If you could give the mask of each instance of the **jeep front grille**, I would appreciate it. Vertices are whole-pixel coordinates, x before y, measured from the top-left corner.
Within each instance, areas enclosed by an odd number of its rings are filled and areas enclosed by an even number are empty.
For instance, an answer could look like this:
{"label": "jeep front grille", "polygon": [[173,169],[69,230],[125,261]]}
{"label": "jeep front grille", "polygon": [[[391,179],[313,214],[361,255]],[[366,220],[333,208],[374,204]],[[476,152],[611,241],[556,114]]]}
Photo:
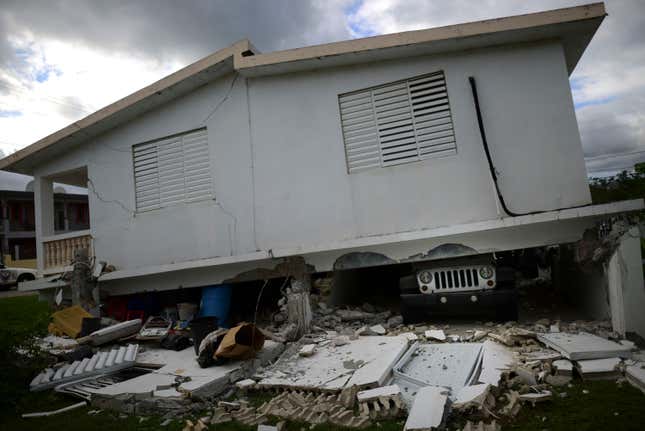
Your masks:
{"label": "jeep front grille", "polygon": [[476,269],[458,269],[454,270],[443,270],[434,272],[433,275],[435,283],[434,290],[438,290],[458,288],[470,288],[479,286],[479,277]]}
{"label": "jeep front grille", "polygon": [[[494,267],[485,265],[471,265],[467,266],[457,266],[451,267],[447,266],[422,270],[417,273],[417,280],[421,293],[431,294],[432,293],[442,293],[472,291],[486,290],[495,288],[496,282],[496,275]],[[480,274],[484,267],[489,273],[491,268],[492,271],[490,278],[483,279]]]}

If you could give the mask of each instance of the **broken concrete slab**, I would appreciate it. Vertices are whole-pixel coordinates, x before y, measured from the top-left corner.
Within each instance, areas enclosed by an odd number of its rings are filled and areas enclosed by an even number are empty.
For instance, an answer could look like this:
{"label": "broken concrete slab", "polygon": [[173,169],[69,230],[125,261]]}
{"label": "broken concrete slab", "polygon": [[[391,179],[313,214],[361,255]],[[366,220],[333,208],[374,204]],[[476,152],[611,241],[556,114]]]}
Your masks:
{"label": "broken concrete slab", "polygon": [[407,332],[399,334],[400,337],[403,337],[407,339],[408,341],[413,342],[418,340],[418,336],[415,333],[411,332]]}
{"label": "broken concrete slab", "polygon": [[620,358],[606,358],[604,359],[581,360],[576,362],[576,369],[582,378],[586,380],[614,379],[620,376],[619,366],[622,361]]}
{"label": "broken concrete slab", "polygon": [[281,352],[282,343],[266,340],[263,350],[259,352],[256,358],[243,361],[233,361],[217,366],[202,368],[198,364],[192,347],[179,351],[149,348],[144,352],[137,359],[148,364],[155,363],[165,363],[162,367],[152,372],[93,391],[92,401],[99,400],[110,408],[111,399],[117,398],[125,400],[131,398],[142,399],[146,398],[169,399],[190,397],[201,398],[223,392],[232,382],[237,381],[260,364],[272,359],[276,353]]}
{"label": "broken concrete slab", "polygon": [[549,349],[540,349],[522,354],[523,358],[528,362],[536,360],[539,361],[543,361],[556,360],[561,359],[562,355],[556,351]]}
{"label": "broken concrete slab", "polygon": [[358,402],[363,402],[368,401],[382,397],[389,397],[397,395],[400,395],[401,391],[400,387],[397,385],[390,385],[361,391],[356,394]]}
{"label": "broken concrete slab", "polygon": [[372,335],[385,335],[387,331],[386,330],[382,325],[378,324],[369,327],[368,332]]}
{"label": "broken concrete slab", "polygon": [[425,344],[415,343],[394,367],[393,372],[397,379],[403,380],[418,386],[440,386],[456,391],[472,382],[478,370],[483,345],[479,343],[466,343],[444,344],[431,343]]}
{"label": "broken concrete slab", "polygon": [[87,336],[77,340],[79,344],[90,343],[95,346],[103,345],[109,342],[135,334],[141,329],[142,323],[141,319],[134,319],[127,321],[121,322],[111,326],[93,332]]}
{"label": "broken concrete slab", "polygon": [[57,355],[71,351],[78,347],[78,342],[72,338],[56,336],[50,334],[39,340],[38,340],[37,344],[40,349],[46,351],[51,354]]}
{"label": "broken concrete slab", "polygon": [[479,341],[485,338],[488,334],[488,331],[476,330],[473,335],[472,340],[473,341]]}
{"label": "broken concrete slab", "polygon": [[441,341],[445,341],[447,337],[446,336],[443,330],[426,330],[424,334],[427,339],[432,340]]}
{"label": "broken concrete slab", "polygon": [[448,397],[445,388],[433,386],[421,387],[417,393],[408,417],[404,426],[405,431],[421,430],[425,431],[439,428],[443,424]]}
{"label": "broken concrete slab", "polygon": [[404,409],[404,402],[402,396],[401,390],[398,385],[388,385],[390,386],[381,387],[364,391],[358,392],[356,396],[359,404],[359,409],[362,415],[375,419],[393,418],[398,416]]}
{"label": "broken concrete slab", "polygon": [[266,388],[276,387],[311,390],[339,391],[347,386],[367,387],[381,385],[391,374],[391,370],[394,365],[407,349],[408,343],[406,338],[397,336],[393,337],[384,336],[382,337],[362,337],[355,340],[347,340],[347,344],[339,345],[329,345],[324,349],[320,349],[313,357],[302,357],[297,354],[297,350],[291,349],[284,353],[273,366],[265,368],[259,377],[258,386]]}
{"label": "broken concrete slab", "polygon": [[645,363],[638,362],[633,365],[628,365],[625,370],[625,376],[629,383],[640,390],[645,394]]}
{"label": "broken concrete slab", "polygon": [[570,361],[565,359],[553,361],[552,365],[557,375],[564,376],[572,376],[574,366]]}
{"label": "broken concrete slab", "polygon": [[457,409],[465,409],[471,407],[482,408],[490,389],[490,384],[475,384],[477,385],[466,386],[457,391],[453,401],[452,408]]}
{"label": "broken concrete slab", "polygon": [[553,349],[558,351],[565,357],[571,360],[600,359],[616,357],[627,358],[631,357],[631,348],[586,332],[581,332],[577,334],[565,333],[552,333],[538,334],[538,340]]}
{"label": "broken concrete slab", "polygon": [[480,383],[487,383],[493,386],[497,386],[501,378],[503,372],[510,370],[515,361],[515,353],[507,348],[503,345],[487,339],[483,344],[482,351],[482,360],[481,371],[477,381]]}
{"label": "broken concrete slab", "polygon": [[520,327],[511,327],[506,329],[500,334],[490,332],[487,336],[507,346],[523,345],[535,339],[536,337],[536,333],[532,331],[524,329]]}
{"label": "broken concrete slab", "polygon": [[244,379],[235,383],[236,387],[241,390],[247,390],[252,388],[256,385],[256,381],[251,379]]}
{"label": "broken concrete slab", "polygon": [[519,395],[519,401],[529,402],[533,404],[540,402],[547,401],[552,399],[552,395],[551,391],[544,390],[539,392],[531,392],[524,394]]}
{"label": "broken concrete slab", "polygon": [[316,345],[314,344],[305,344],[299,351],[299,355],[304,357],[308,357],[313,355],[315,351]]}

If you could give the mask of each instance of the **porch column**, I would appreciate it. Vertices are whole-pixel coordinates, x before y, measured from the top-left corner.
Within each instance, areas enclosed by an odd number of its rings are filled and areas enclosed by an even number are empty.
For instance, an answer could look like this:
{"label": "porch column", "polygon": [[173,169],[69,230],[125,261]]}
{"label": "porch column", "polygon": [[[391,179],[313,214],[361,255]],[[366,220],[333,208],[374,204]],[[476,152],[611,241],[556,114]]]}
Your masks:
{"label": "porch column", "polygon": [[35,230],[36,228],[37,266],[40,273],[45,269],[45,252],[43,238],[54,234],[54,204],[53,181],[49,179],[41,177],[35,177],[33,182],[34,186]]}
{"label": "porch column", "polygon": [[8,254],[12,251],[9,250],[9,238],[10,225],[9,216],[8,201],[3,199],[0,202],[0,210],[1,220],[0,231],[1,235],[0,254]]}
{"label": "porch column", "polygon": [[612,316],[612,325],[614,330],[622,335],[633,331],[641,337],[645,337],[645,290],[643,271],[643,262],[641,254],[640,232],[638,226],[632,226],[620,239],[619,245],[612,256],[608,264],[607,271],[609,294],[609,299]]}

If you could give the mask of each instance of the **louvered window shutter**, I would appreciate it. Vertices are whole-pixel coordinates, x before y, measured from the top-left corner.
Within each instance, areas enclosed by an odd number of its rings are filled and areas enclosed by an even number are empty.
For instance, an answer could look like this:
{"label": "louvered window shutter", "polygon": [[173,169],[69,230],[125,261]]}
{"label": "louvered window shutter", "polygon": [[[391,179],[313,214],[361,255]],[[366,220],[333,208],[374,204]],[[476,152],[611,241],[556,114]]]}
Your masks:
{"label": "louvered window shutter", "polygon": [[443,71],[355,92],[340,95],[339,100],[342,128],[348,168],[350,173],[376,167],[383,167],[456,153],[456,145],[448,96]]}
{"label": "louvered window shutter", "polygon": [[133,147],[135,190],[137,210],[144,211],[174,205],[180,203],[209,199],[213,198],[208,140],[206,128],[199,130],[148,143],[140,144]]}

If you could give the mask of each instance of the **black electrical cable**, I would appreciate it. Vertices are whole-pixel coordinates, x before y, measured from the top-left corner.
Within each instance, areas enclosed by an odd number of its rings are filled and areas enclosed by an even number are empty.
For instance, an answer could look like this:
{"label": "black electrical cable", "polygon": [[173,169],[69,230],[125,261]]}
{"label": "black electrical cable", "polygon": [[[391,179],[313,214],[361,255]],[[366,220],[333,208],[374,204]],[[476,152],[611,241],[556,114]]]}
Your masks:
{"label": "black electrical cable", "polygon": [[478,96],[475,78],[472,76],[468,78],[471,87],[477,118],[480,134],[482,141],[489,168],[494,184],[497,195],[503,210],[506,214],[512,217],[540,214],[547,212],[579,208],[592,205],[588,204],[559,208],[551,210],[543,210],[521,213],[514,212],[509,209],[506,203],[499,187],[498,180],[495,167],[492,160],[485,132]]}

